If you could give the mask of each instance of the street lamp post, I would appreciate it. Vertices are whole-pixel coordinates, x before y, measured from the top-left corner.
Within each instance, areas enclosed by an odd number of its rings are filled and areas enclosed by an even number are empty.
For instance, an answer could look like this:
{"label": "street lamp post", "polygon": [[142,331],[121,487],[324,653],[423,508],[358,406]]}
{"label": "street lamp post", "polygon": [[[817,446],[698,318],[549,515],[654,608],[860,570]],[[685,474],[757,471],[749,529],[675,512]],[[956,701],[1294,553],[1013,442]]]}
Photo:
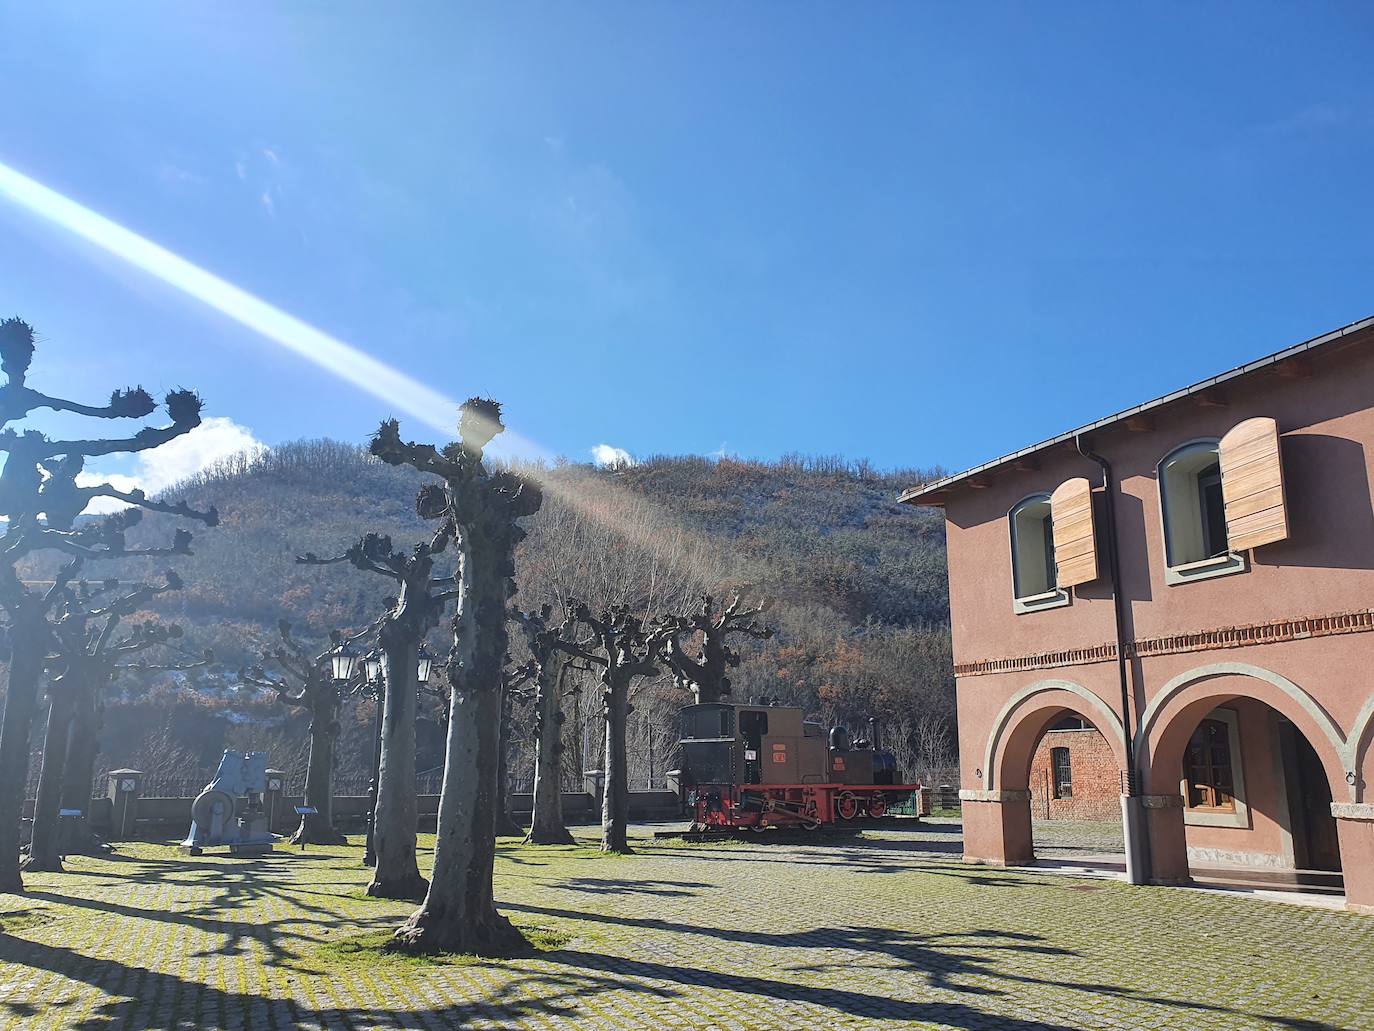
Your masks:
{"label": "street lamp post", "polygon": [[376,809],[378,797],[380,769],[382,724],[385,687],[380,653],[373,651],[364,658],[364,670],[367,684],[371,687],[375,701],[374,716],[374,747],[367,814],[365,852],[362,864],[367,867],[376,867],[375,836]]}

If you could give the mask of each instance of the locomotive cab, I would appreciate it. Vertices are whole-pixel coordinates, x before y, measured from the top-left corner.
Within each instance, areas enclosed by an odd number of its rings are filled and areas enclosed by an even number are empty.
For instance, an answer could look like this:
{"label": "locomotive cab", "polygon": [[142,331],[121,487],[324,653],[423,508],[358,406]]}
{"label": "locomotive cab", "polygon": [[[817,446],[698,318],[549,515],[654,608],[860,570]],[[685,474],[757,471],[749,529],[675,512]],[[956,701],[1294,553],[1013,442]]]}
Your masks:
{"label": "locomotive cab", "polygon": [[705,703],[682,708],[680,719],[682,761],[681,782],[683,786],[728,785],[735,783],[738,755],[737,724],[734,705],[719,703]]}
{"label": "locomotive cab", "polygon": [[827,779],[827,753],[824,732],[819,724],[805,721],[799,707],[705,703],[686,707],[681,711],[682,783],[686,785],[751,785],[824,783]]}

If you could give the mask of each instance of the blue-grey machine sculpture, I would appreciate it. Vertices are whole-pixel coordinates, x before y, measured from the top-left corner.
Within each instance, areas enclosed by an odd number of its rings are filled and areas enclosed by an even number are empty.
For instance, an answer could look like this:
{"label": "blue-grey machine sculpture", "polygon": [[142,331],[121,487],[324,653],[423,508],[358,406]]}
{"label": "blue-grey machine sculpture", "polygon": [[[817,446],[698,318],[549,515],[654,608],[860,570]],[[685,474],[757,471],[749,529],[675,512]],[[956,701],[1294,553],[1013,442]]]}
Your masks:
{"label": "blue-grey machine sculpture", "polygon": [[264,807],[267,760],[266,753],[226,750],[213,779],[193,802],[191,828],[182,848],[193,855],[208,847],[228,846],[232,855],[266,854],[277,837],[268,831],[268,816]]}

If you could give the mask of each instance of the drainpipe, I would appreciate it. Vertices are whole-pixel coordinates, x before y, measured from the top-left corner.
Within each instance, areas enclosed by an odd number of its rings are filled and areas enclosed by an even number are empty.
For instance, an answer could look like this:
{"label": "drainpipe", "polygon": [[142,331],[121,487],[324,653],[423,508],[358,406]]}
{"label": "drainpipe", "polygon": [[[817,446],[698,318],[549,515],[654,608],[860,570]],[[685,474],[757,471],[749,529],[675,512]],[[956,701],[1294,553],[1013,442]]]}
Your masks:
{"label": "drainpipe", "polygon": [[1082,434],[1076,434],[1075,444],[1080,454],[1098,465],[1102,473],[1102,484],[1106,499],[1106,546],[1114,612],[1117,665],[1120,685],[1125,766],[1121,797],[1127,880],[1132,884],[1149,883],[1149,864],[1148,830],[1139,788],[1139,777],[1136,764],[1132,728],[1132,702],[1125,650],[1125,603],[1120,591],[1120,567],[1114,481],[1109,461],[1087,447]]}

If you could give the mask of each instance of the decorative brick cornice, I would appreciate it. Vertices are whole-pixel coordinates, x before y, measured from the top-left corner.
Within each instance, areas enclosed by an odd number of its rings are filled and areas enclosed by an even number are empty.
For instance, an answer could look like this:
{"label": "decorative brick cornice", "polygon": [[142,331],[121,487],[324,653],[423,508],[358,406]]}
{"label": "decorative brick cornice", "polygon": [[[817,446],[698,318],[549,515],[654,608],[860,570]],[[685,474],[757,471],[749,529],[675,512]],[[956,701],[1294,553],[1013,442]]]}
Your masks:
{"label": "decorative brick cornice", "polygon": [[[1374,608],[1349,612],[1286,619],[1142,639],[1127,643],[1126,652],[1128,658],[1218,650],[1374,631]],[[1108,662],[1116,659],[1115,643],[1105,643],[1092,647],[959,663],[954,666],[955,676],[966,677]]]}

